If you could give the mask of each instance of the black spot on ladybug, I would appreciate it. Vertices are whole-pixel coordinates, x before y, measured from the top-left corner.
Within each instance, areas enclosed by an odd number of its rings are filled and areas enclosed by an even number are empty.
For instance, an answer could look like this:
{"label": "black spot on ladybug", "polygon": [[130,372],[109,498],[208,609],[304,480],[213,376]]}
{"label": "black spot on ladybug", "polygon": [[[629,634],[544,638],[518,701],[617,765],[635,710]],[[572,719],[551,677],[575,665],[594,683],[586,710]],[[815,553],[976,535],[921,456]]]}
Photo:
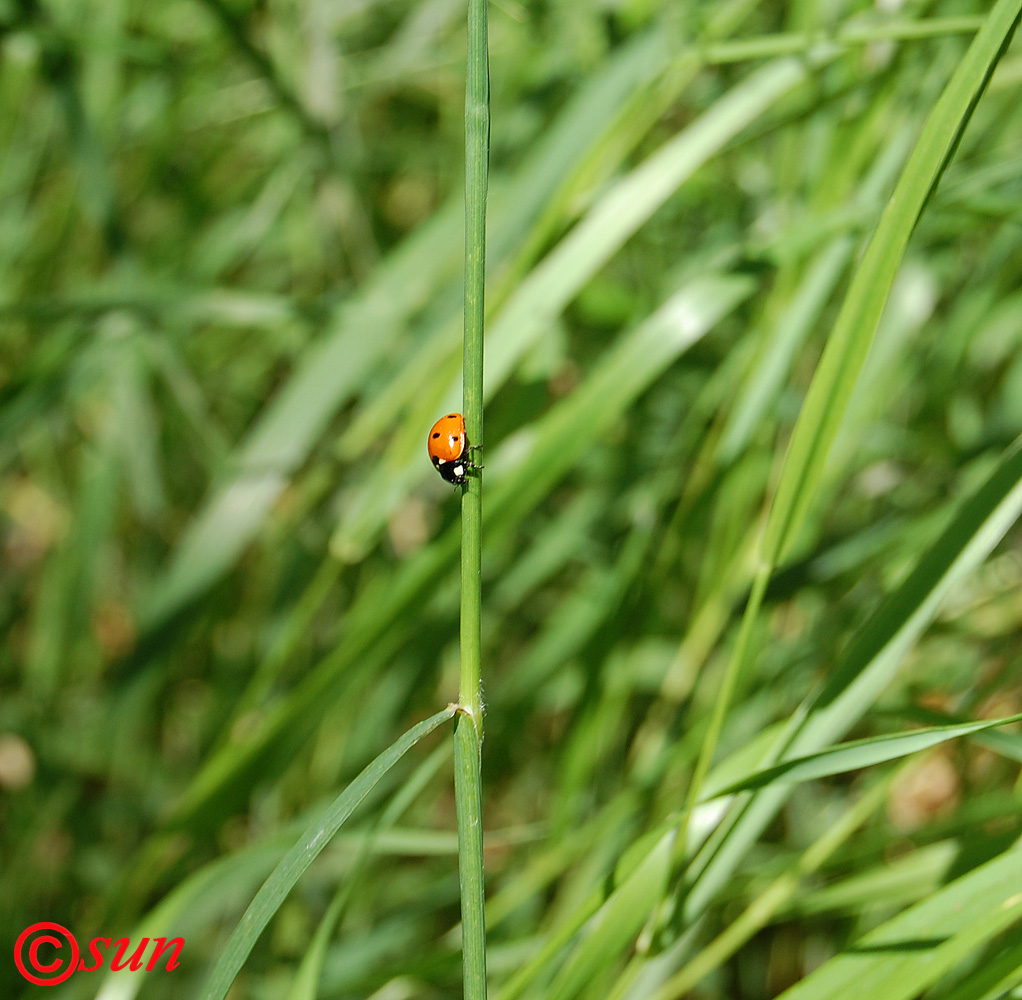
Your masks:
{"label": "black spot on ladybug", "polygon": [[440,437],[440,433],[438,432],[437,432],[432,435],[433,440],[434,439],[436,439]]}
{"label": "black spot on ladybug", "polygon": [[437,456],[433,455],[432,458],[433,464],[438,466],[440,464],[440,460]]}
{"label": "black spot on ladybug", "polygon": [[457,414],[449,414],[447,418],[448,419],[455,419],[457,416]]}

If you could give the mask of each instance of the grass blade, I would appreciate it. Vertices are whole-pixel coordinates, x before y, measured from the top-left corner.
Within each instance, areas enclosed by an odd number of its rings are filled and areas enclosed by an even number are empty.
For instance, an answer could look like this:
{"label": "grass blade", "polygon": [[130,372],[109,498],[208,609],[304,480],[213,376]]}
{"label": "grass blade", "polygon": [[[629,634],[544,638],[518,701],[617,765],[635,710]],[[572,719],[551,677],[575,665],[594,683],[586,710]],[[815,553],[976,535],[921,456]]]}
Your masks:
{"label": "grass blade", "polygon": [[279,863],[253,899],[232,934],[211,973],[203,993],[203,1000],[223,1000],[259,937],[299,878],[326,846],[331,838],[384,775],[419,741],[456,715],[457,707],[450,706],[415,726],[376,758],[353,780],[324,813],[305,832]]}
{"label": "grass blade", "polygon": [[[932,620],[949,592],[976,569],[1022,513],[1022,438],[1005,453],[997,467],[961,507],[955,517],[906,578],[863,625],[830,674],[827,685],[813,701],[809,716],[798,728],[781,758],[814,753],[848,731],[869,707],[892,678],[908,650]],[[744,853],[769,822],[788,795],[787,787],[776,786],[756,792],[751,801],[743,805],[737,820],[690,873],[692,884],[684,902],[685,922],[693,920],[729,880]]]}
{"label": "grass blade", "polygon": [[978,721],[896,733],[839,744],[818,753],[788,760],[772,767],[761,770],[714,793],[713,798],[766,787],[778,782],[791,784],[860,769],[906,756],[970,734],[1022,721],[1022,713],[999,719]]}
{"label": "grass blade", "polygon": [[[717,747],[721,729],[735,689],[752,656],[751,637],[771,573],[790,548],[820,484],[826,462],[868,352],[906,246],[931,193],[943,173],[999,59],[1012,36],[1022,12],[1020,0],[999,0],[970,46],[929,117],[879,221],[877,229],[852,280],[796,424],[764,530],[759,565],[734,648],[714,706],[709,729],[689,788],[688,805],[696,803]],[[679,838],[679,849],[685,850],[688,838]]]}
{"label": "grass blade", "polygon": [[927,202],[951,158],[994,69],[1017,25],[1022,9],[1018,0],[1000,0],[971,44],[928,119],[891,196],[851,284],[796,423],[764,534],[762,559],[769,568],[777,565],[789,550],[815,494],[825,462],[871,344],[907,243]]}
{"label": "grass blade", "polygon": [[610,896],[591,920],[586,935],[555,980],[547,994],[550,1000],[571,1000],[611,962],[615,961],[629,942],[636,936],[648,918],[652,906],[661,896],[666,886],[674,832],[670,831],[663,835],[646,857]]}
{"label": "grass blade", "polygon": [[[291,378],[277,394],[239,446],[228,480],[216,487],[182,537],[168,568],[157,582],[146,609],[146,626],[154,628],[171,617],[227,570],[258,531],[266,515],[339,407],[356,391],[360,381],[390,345],[408,316],[427,299],[445,274],[453,268],[457,216],[445,210],[404,243],[373,275],[371,282],[355,297],[340,308],[324,337],[311,348]],[[365,337],[365,329],[374,329],[375,336]]]}
{"label": "grass blade", "polygon": [[787,1000],[848,1000],[868,996],[881,1000],[905,1000],[920,994],[962,960],[1022,917],[1022,893],[1017,892],[1022,874],[1022,851],[1014,849],[962,877],[865,936],[844,952],[826,963],[780,996]]}

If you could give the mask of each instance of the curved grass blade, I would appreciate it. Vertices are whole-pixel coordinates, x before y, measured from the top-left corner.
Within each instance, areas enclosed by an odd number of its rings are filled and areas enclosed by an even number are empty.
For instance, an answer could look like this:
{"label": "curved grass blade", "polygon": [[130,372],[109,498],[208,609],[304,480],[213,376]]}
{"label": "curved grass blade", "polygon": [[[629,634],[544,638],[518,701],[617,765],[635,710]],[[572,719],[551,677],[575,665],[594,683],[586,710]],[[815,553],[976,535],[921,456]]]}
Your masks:
{"label": "curved grass blade", "polygon": [[[689,789],[688,806],[697,802],[716,749],[725,717],[739,679],[752,657],[751,637],[771,573],[791,547],[820,485],[824,468],[861,371],[909,239],[933,189],[943,173],[1003,51],[1011,39],[1022,11],[1020,0],[999,0],[970,46],[929,117],[879,221],[878,226],[855,273],[798,417],[764,529],[759,565],[737,638],[714,705],[709,729]],[[688,837],[681,837],[678,848],[686,846]]]}
{"label": "curved grass blade", "polygon": [[[337,924],[343,914],[360,877],[366,870],[366,863],[370,855],[379,845],[381,834],[391,831],[397,821],[450,756],[450,744],[443,743],[419,765],[405,784],[393,797],[381,815],[379,823],[363,834],[356,834],[358,846],[355,859],[347,879],[338,889],[315,931],[292,982],[286,1000],[316,1000],[321,976],[329,945]],[[456,845],[449,848],[451,854],[456,853]]]}
{"label": "curved grass blade", "polygon": [[836,435],[871,344],[907,244],[919,218],[946,167],[1004,49],[1012,37],[1022,10],[1019,0],[999,0],[978,33],[932,111],[891,196],[849,288],[795,426],[765,530],[762,554],[765,564],[775,567],[790,548],[817,489],[830,447]]}
{"label": "curved grass blade", "polygon": [[326,846],[331,838],[378,782],[417,742],[454,717],[458,707],[451,705],[412,728],[370,763],[347,787],[318,819],[307,828],[303,835],[278,864],[249,905],[231,936],[211,973],[202,996],[204,1000],[223,1000],[259,937],[299,878]]}
{"label": "curved grass blade", "polygon": [[[913,570],[861,628],[836,665],[807,719],[801,725],[781,758],[815,753],[845,733],[860,719],[894,675],[907,651],[933,619],[947,594],[978,567],[1022,513],[1022,438],[1008,450],[985,482],[962,504],[960,510]],[[693,921],[729,881],[742,857],[779,809],[790,791],[784,784],[756,791],[728,831],[710,846],[690,871],[691,887],[684,902],[685,922]]]}
{"label": "curved grass blade", "polygon": [[661,898],[667,883],[674,832],[669,830],[659,840],[643,861],[608,898],[589,922],[588,932],[556,978],[547,994],[549,1000],[571,1000],[604,969],[618,957],[639,932],[646,921],[654,904]]}
{"label": "curved grass blade", "polygon": [[[234,469],[226,481],[214,490],[181,538],[168,569],[158,582],[145,614],[146,627],[155,628],[170,618],[229,568],[258,530],[264,518],[329,421],[397,335],[406,319],[433,294],[435,287],[456,264],[458,216],[453,203],[412,236],[375,270],[371,283],[339,309],[328,332],[310,349],[289,381],[268,405],[237,451]],[[372,337],[364,336],[367,329],[375,331]]]}
{"label": "curved grass blade", "polygon": [[977,951],[998,934],[1022,918],[1022,852],[1017,847],[965,875],[873,931],[781,995],[784,1000],[854,1000],[866,996],[880,1000],[905,1000],[919,995],[969,955]]}
{"label": "curved grass blade", "polygon": [[[234,854],[209,863],[183,880],[141,920],[130,935],[131,939],[183,936],[187,938],[197,914],[210,915],[216,919],[229,915],[231,906],[248,897],[265,878],[288,848],[283,836],[275,835],[270,841],[249,846]],[[129,967],[116,971],[107,971],[96,994],[96,1000],[133,1000],[146,982]]]}
{"label": "curved grass blade", "polygon": [[713,798],[766,787],[779,782],[792,784],[860,769],[906,756],[961,737],[1017,722],[1022,721],[1022,713],[1008,717],[906,731],[839,744],[818,753],[785,761],[772,767],[761,770],[714,793]]}

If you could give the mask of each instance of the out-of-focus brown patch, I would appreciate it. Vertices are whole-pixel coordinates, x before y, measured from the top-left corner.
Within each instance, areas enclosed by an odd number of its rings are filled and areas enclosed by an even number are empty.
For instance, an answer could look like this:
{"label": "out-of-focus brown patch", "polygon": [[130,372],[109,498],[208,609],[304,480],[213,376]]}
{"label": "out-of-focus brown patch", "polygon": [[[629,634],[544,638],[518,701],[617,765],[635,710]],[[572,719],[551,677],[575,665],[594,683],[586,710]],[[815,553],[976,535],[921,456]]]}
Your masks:
{"label": "out-of-focus brown patch", "polygon": [[73,840],[67,831],[58,829],[45,831],[37,837],[33,846],[32,857],[37,867],[46,873],[50,874],[66,865],[73,847]]}
{"label": "out-of-focus brown patch", "polygon": [[36,767],[35,755],[29,745],[22,737],[12,733],[2,733],[0,737],[0,787],[8,791],[15,791],[27,787],[34,779]]}
{"label": "out-of-focus brown patch", "polygon": [[1007,717],[1022,712],[1022,692],[1015,690],[1003,690],[996,693],[978,706],[975,714],[977,718],[992,719]]}
{"label": "out-of-focus brown patch", "polygon": [[556,397],[562,397],[568,395],[576,387],[580,380],[581,374],[577,364],[572,359],[566,359],[551,376],[548,381],[548,388],[551,394]]}
{"label": "out-of-focus brown patch", "polygon": [[264,721],[264,713],[258,710],[250,710],[237,718],[231,727],[230,738],[233,743],[241,743],[251,738],[258,732]]}
{"label": "out-of-focus brown patch", "polygon": [[419,174],[404,174],[394,179],[385,192],[382,205],[384,214],[388,222],[400,229],[411,229],[429,216],[435,207],[436,199],[436,187],[429,177]]}
{"label": "out-of-focus brown patch", "polygon": [[778,996],[799,981],[804,974],[804,967],[801,935],[791,925],[780,925],[771,936],[769,960],[767,975],[767,989],[770,996]]}
{"label": "out-of-focus brown patch", "polygon": [[945,714],[950,714],[953,710],[953,703],[949,694],[941,691],[931,691],[922,695],[918,700],[918,704],[923,708],[930,711]]}
{"label": "out-of-focus brown patch", "polygon": [[410,496],[394,510],[388,520],[388,536],[395,553],[400,558],[405,558],[421,548],[430,538],[433,530],[435,518],[435,510],[418,497]]}
{"label": "out-of-focus brown patch", "polygon": [[111,659],[116,659],[127,654],[134,648],[137,637],[137,629],[131,612],[125,604],[114,600],[104,600],[96,608],[92,617],[92,630],[97,642],[105,656]]}
{"label": "out-of-focus brown patch", "polygon": [[[1002,755],[975,743],[966,743],[969,780],[979,783],[985,783],[995,779],[1001,773],[1008,763]],[[975,718],[994,719],[1007,717],[1022,712],[1022,698],[1018,691],[999,691],[976,708]],[[1019,732],[1019,723],[1004,728],[1005,731]]]}
{"label": "out-of-focus brown patch", "polygon": [[803,633],[807,624],[807,620],[804,610],[795,602],[788,602],[777,607],[770,618],[771,632],[781,640],[793,640]]}
{"label": "out-of-focus brown patch", "polygon": [[31,568],[50,548],[64,537],[68,524],[68,513],[62,505],[43,489],[31,480],[19,479],[9,484],[4,506],[12,524],[3,542],[4,561],[13,570],[23,570]]}
{"label": "out-of-focus brown patch", "polygon": [[230,818],[221,826],[218,838],[219,842],[227,851],[232,852],[241,850],[251,842],[251,832],[249,822],[244,816],[235,816]]}
{"label": "out-of-focus brown patch", "polygon": [[938,747],[929,753],[914,766],[905,771],[894,783],[888,795],[887,810],[889,820],[896,829],[903,832],[910,832],[918,829],[935,818],[947,815],[953,811],[960,799],[960,778],[946,747]]}

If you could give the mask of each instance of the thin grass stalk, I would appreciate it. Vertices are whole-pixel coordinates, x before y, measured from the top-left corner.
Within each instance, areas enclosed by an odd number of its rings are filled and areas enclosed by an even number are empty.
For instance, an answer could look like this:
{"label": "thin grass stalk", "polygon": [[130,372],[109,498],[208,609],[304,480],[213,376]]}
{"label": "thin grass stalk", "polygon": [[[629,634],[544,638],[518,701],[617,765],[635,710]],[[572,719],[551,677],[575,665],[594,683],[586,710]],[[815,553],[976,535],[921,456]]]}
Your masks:
{"label": "thin grass stalk", "polygon": [[754,626],[759,614],[773,567],[768,564],[761,564],[757,569],[747,605],[741,623],[735,648],[730,659],[714,704],[708,730],[689,785],[684,812],[679,824],[679,835],[675,843],[673,863],[679,869],[685,862],[688,851],[688,827],[691,816],[699,800],[710,766],[738,680],[741,666],[746,662]]}
{"label": "thin grass stalk", "polygon": [[[455,735],[455,776],[461,897],[464,1000],[486,1000],[486,974],[481,784],[482,702],[481,649],[481,523],[482,519],[481,472],[470,473],[462,493],[462,547],[460,716]],[[487,0],[469,0],[465,119],[466,146],[465,287],[464,322],[463,409],[469,442],[480,449],[483,442],[483,348],[486,212],[489,132],[489,92],[487,42]]]}

